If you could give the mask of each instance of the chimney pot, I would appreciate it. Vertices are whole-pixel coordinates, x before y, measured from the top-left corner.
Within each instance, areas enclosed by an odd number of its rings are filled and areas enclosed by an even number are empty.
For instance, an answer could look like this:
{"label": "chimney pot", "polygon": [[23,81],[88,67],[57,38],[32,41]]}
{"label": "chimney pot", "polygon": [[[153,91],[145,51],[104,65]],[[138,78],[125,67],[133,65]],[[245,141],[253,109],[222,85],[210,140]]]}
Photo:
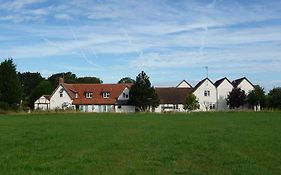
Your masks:
{"label": "chimney pot", "polygon": [[60,84],[64,83],[64,78],[60,77],[62,78],[59,78],[59,82]]}

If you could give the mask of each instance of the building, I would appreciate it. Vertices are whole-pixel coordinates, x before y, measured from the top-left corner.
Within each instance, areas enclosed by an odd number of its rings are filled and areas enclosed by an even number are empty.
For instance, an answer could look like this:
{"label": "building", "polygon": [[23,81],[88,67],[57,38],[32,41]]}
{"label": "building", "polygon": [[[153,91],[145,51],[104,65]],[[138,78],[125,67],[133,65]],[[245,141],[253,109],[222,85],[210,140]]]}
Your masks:
{"label": "building", "polygon": [[[64,83],[61,79],[58,86],[49,98],[49,104],[47,108],[35,108],[38,109],[44,109],[42,110],[48,109],[52,110],[57,109],[72,109],[79,110],[85,112],[135,112],[135,107],[129,104],[129,90],[132,84],[70,84]],[[40,102],[44,99],[39,98]],[[37,100],[35,104],[38,104]],[[40,103],[41,106],[44,105]]]}
{"label": "building", "polygon": [[227,104],[227,100],[226,100],[229,93],[232,91],[233,87],[232,83],[230,82],[228,78],[224,77],[224,78],[218,80],[213,84],[216,86],[217,92],[216,96],[217,100],[217,110],[225,110],[229,108],[229,106]]}
{"label": "building", "polygon": [[187,94],[191,93],[192,92],[192,88],[177,87],[173,87],[169,88],[155,88],[155,90],[157,94],[160,101],[159,107],[155,108],[155,112],[168,112],[170,111],[181,112],[185,111],[183,107]]}
{"label": "building", "polygon": [[214,110],[218,108],[216,107],[217,101],[217,91],[216,87],[213,83],[209,78],[206,78],[202,80],[193,88],[193,92],[192,93],[196,96],[200,106],[199,109],[199,110],[204,111]]}
{"label": "building", "polygon": [[39,110],[49,110],[50,108],[50,95],[42,95],[41,97],[34,102],[34,109]]}
{"label": "building", "polygon": [[[35,109],[49,110],[60,109],[73,109],[88,112],[135,112],[135,106],[129,104],[129,99],[130,97],[129,92],[132,84],[68,84],[63,82],[61,78],[58,86],[50,96],[46,95],[41,96],[34,104]],[[200,106],[198,110],[200,111],[219,110],[227,110],[229,107],[226,100],[229,93],[234,88],[238,87],[245,91],[247,94],[254,89],[254,85],[245,77],[240,78],[230,82],[228,78],[225,77],[218,80],[214,83],[208,78],[203,79],[193,87],[185,80],[181,81],[176,87],[156,87],[155,89],[160,101],[160,105],[153,110],[156,112],[165,112],[172,111],[181,112],[185,111],[183,108],[187,95],[192,93],[196,96]],[[243,108],[248,108],[248,105],[244,105]]]}
{"label": "building", "polygon": [[254,86],[246,77],[242,77],[242,78],[237,79],[233,81],[232,82],[233,87],[236,88],[241,88],[241,90],[244,90],[247,96],[249,92],[253,90],[254,90]]}

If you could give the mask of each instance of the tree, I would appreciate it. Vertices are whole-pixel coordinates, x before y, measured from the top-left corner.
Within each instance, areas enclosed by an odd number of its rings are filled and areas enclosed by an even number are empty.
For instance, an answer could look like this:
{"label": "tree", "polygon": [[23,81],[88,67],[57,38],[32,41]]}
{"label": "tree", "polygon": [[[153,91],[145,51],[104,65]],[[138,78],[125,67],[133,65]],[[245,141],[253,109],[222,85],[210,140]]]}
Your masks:
{"label": "tree", "polygon": [[19,79],[17,75],[16,69],[16,65],[14,64],[12,59],[6,59],[8,60],[4,60],[0,65],[0,97],[1,105],[0,107],[3,106],[14,108],[14,109],[18,107],[20,103],[22,95],[22,88]]}
{"label": "tree", "polygon": [[184,108],[186,110],[190,110],[188,111],[199,109],[200,105],[199,107],[199,103],[195,95],[193,94],[188,94],[185,101],[183,109]]}
{"label": "tree", "polygon": [[257,109],[259,107],[257,106],[264,107],[265,103],[265,92],[263,88],[258,85],[256,85],[254,90],[250,91],[248,95],[248,101],[249,105],[250,105],[255,108]]}
{"label": "tree", "polygon": [[31,105],[31,108],[34,108],[34,103],[38,98],[45,94],[48,95],[52,93],[53,89],[53,88],[50,82],[46,80],[44,80],[40,82],[33,90],[30,96],[30,99],[29,100],[33,105]]}
{"label": "tree", "polygon": [[246,102],[246,97],[247,97],[244,90],[242,90],[239,88],[233,88],[231,92],[228,94],[227,99],[227,104],[229,105],[230,109],[239,108],[239,107],[244,105]]}
{"label": "tree", "polygon": [[41,74],[37,72],[35,73],[27,72],[23,72],[25,73],[18,73],[18,76],[21,83],[21,85],[23,89],[23,98],[22,96],[24,106],[27,106],[32,107],[34,103],[29,100],[33,89],[44,79],[41,75]]}
{"label": "tree", "polygon": [[76,83],[85,84],[100,84],[104,82],[100,79],[96,77],[79,77],[78,79],[77,77]]}
{"label": "tree", "polygon": [[269,98],[268,96],[269,101],[268,104],[269,102],[269,107],[279,109],[281,109],[281,87],[276,87],[278,88],[273,88],[268,94]]}
{"label": "tree", "polygon": [[136,78],[136,80],[133,84],[130,90],[130,102],[135,105],[138,111],[149,111],[150,107],[154,108],[158,106],[159,104],[159,99],[155,91],[154,87],[152,87],[150,82],[149,78],[143,70]]}
{"label": "tree", "polygon": [[21,87],[22,85],[24,95],[29,96],[31,93],[32,89],[33,89],[44,79],[39,72],[34,73],[28,72],[20,73],[19,71],[18,76],[21,83]]}
{"label": "tree", "polygon": [[132,78],[128,77],[125,77],[123,78],[118,81],[118,84],[127,83],[134,83],[135,82]]}
{"label": "tree", "polygon": [[58,73],[51,75],[48,79],[48,80],[51,84],[54,90],[58,85],[59,83],[59,78],[64,78],[64,82],[67,83],[76,83],[77,79],[76,75],[70,72],[65,72],[67,73]]}

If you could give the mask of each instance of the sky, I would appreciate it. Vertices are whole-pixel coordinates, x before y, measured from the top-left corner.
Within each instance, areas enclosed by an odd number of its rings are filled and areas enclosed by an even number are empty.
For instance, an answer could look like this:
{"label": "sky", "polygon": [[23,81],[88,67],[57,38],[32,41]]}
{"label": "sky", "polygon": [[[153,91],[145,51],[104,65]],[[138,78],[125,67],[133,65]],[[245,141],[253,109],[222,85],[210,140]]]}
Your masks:
{"label": "sky", "polygon": [[45,78],[55,73],[70,71],[79,76],[95,76],[101,78],[104,83],[115,83],[123,77],[127,76],[135,78],[140,71],[145,70],[154,86],[176,86],[183,78],[194,85],[199,81],[206,77],[206,65],[208,69],[208,75],[211,80],[215,81],[226,76],[231,80],[246,76],[252,83],[261,85],[267,90],[281,85],[281,0],[152,0],[48,0],[0,0],[0,61],[12,57],[17,66],[17,70],[21,72],[40,72]]}

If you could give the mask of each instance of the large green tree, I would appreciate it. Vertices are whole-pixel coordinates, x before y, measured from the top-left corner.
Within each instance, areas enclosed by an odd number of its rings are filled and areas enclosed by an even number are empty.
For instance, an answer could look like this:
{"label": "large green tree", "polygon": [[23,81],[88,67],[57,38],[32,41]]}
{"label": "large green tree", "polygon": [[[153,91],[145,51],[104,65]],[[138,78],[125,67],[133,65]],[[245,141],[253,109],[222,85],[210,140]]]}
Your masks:
{"label": "large green tree", "polygon": [[51,84],[54,90],[58,85],[59,83],[59,81],[60,78],[64,78],[64,82],[67,83],[76,83],[77,79],[76,75],[71,72],[61,72],[63,73],[58,73],[51,75],[48,79],[48,80]]}
{"label": "large green tree", "polygon": [[104,82],[100,79],[96,77],[79,77],[78,79],[77,77],[76,83],[85,84],[100,84]]}
{"label": "large green tree", "polygon": [[125,78],[121,78],[118,82],[118,84],[125,83],[134,83],[135,82],[132,78],[128,77],[123,77]]}
{"label": "large green tree", "polygon": [[267,99],[268,100],[267,104],[268,102],[268,107],[270,108],[281,109],[281,87],[276,87],[269,91]]}
{"label": "large green tree", "polygon": [[189,111],[199,109],[200,105],[199,107],[199,103],[195,95],[193,94],[188,94],[185,101],[183,109],[184,107],[184,109]]}
{"label": "large green tree", "polygon": [[136,106],[136,110],[139,111],[148,111],[152,108],[154,108],[158,106],[159,104],[159,99],[155,91],[154,87],[152,87],[150,82],[149,78],[143,70],[136,78],[136,80],[133,84],[130,90],[130,102],[134,105]]}
{"label": "large green tree", "polygon": [[12,108],[18,108],[20,104],[22,95],[22,89],[18,76],[17,77],[16,65],[14,64],[12,59],[5,59],[0,65],[0,100],[2,105],[0,107],[3,105],[4,106]]}
{"label": "large green tree", "polygon": [[232,109],[239,108],[239,107],[244,105],[246,103],[246,99],[247,97],[244,90],[242,90],[239,88],[233,88],[231,92],[228,94],[227,99],[227,104],[229,105],[230,109]]}
{"label": "large green tree", "polygon": [[53,88],[50,82],[46,80],[41,81],[34,89],[33,89],[31,94],[30,97],[30,102],[32,103],[31,108],[34,108],[34,103],[37,99],[43,95],[50,95],[52,93],[53,89]]}
{"label": "large green tree", "polygon": [[25,73],[18,73],[18,76],[20,80],[22,88],[23,88],[23,98],[22,96],[24,107],[26,106],[31,107],[33,106],[33,102],[31,101],[30,100],[30,96],[35,87],[44,79],[41,75],[41,74],[37,72],[35,73],[27,72],[23,72]]}
{"label": "large green tree", "polygon": [[248,95],[248,102],[250,106],[254,108],[258,108],[259,105],[262,109],[265,105],[265,93],[264,88],[263,88],[258,85],[256,85],[254,90],[250,91]]}

